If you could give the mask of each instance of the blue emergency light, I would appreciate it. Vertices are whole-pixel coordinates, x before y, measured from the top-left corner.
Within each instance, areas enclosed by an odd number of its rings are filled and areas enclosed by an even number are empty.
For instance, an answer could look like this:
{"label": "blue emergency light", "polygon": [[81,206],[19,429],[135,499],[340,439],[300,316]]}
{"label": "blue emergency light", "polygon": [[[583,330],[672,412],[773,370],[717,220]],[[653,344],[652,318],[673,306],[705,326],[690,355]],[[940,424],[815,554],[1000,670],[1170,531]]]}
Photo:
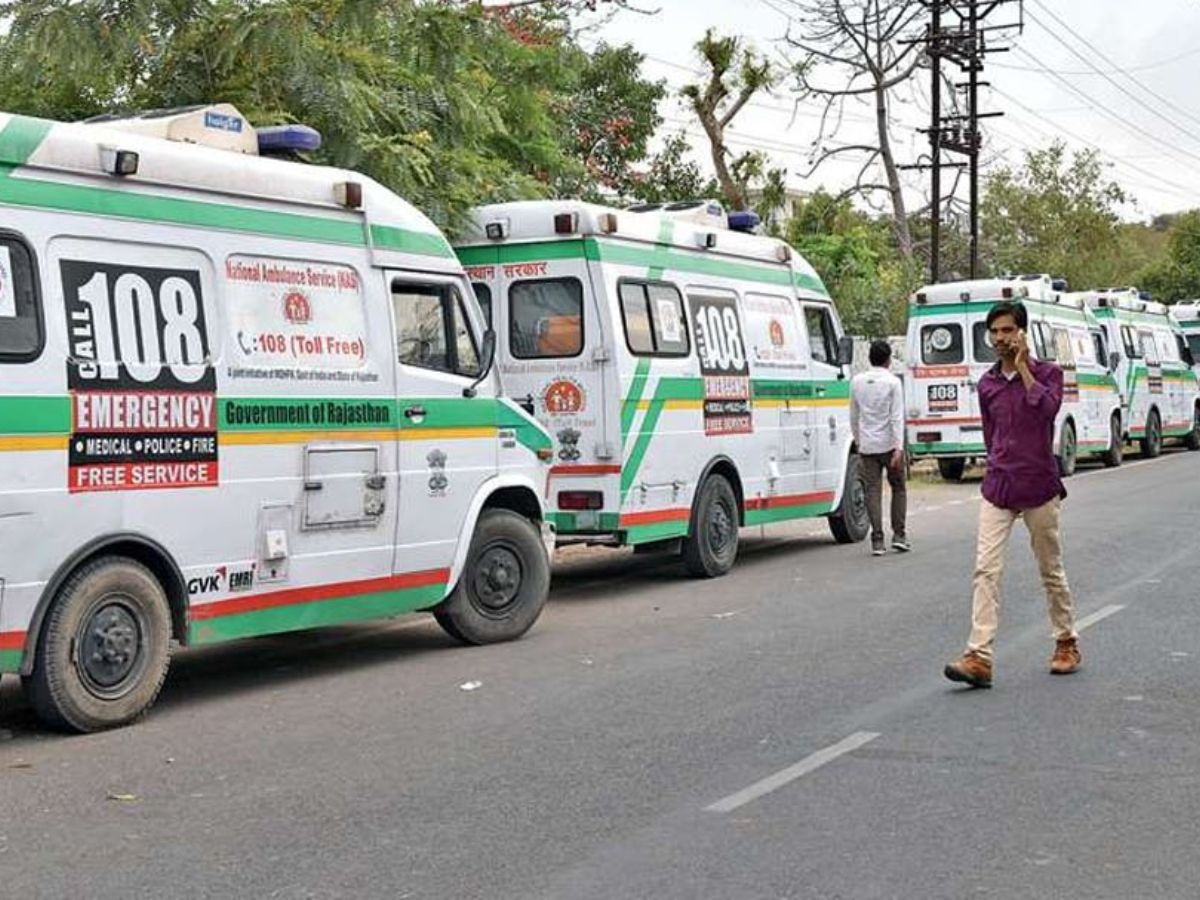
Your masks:
{"label": "blue emergency light", "polygon": [[265,155],[284,154],[305,151],[316,151],[321,145],[321,134],[313,128],[300,124],[262,127],[257,129],[257,136],[259,153]]}
{"label": "blue emergency light", "polygon": [[760,217],[753,211],[736,211],[728,213],[728,226],[731,230],[740,232],[751,233],[760,225]]}

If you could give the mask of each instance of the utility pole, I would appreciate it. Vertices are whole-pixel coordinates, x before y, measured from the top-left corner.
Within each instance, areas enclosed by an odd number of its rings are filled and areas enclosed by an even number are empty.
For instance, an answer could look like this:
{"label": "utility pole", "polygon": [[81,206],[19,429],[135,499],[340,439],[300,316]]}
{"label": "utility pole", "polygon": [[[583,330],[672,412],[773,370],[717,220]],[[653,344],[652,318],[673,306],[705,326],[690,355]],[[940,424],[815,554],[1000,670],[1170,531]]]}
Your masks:
{"label": "utility pole", "polygon": [[[931,218],[930,281],[936,284],[940,279],[940,248],[942,201],[940,172],[943,167],[960,167],[962,163],[947,163],[942,160],[942,150],[966,157],[969,178],[970,278],[977,278],[979,269],[979,162],[982,140],[979,124],[981,119],[1000,116],[1003,112],[983,112],[979,111],[978,90],[989,83],[980,79],[987,54],[1007,51],[1010,47],[989,45],[989,35],[1020,33],[1023,28],[1023,0],[924,0],[931,11],[930,24],[924,39],[926,54],[930,60],[932,112],[930,128],[921,130],[929,136],[931,148]],[[955,91],[965,93],[966,114],[942,115],[942,58],[956,64],[967,77],[967,81],[954,84]],[[999,10],[1011,9],[1015,3],[1016,20],[992,24],[992,17]]]}

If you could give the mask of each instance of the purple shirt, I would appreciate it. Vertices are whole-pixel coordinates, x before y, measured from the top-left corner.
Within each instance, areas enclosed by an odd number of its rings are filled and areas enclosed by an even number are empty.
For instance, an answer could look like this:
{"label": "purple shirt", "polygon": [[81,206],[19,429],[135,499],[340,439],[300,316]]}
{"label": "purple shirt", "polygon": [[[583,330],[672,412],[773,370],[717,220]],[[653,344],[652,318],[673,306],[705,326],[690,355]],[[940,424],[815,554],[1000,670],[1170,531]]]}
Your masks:
{"label": "purple shirt", "polygon": [[1028,364],[1035,381],[1027,390],[1020,376],[1006,378],[998,361],[981,379],[977,387],[987,452],[987,469],[982,488],[983,497],[995,506],[1012,510],[1034,509],[1057,497],[1066,498],[1053,451],[1054,423],[1062,402],[1063,376],[1061,369],[1055,364],[1031,359]]}

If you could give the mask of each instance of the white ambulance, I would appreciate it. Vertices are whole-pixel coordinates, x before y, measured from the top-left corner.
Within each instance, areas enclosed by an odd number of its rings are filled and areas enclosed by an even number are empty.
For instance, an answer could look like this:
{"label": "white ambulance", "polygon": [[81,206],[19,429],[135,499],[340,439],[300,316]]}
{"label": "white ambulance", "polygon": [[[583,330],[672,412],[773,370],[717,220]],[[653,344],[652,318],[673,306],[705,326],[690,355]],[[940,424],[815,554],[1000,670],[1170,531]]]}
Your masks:
{"label": "white ambulance", "polygon": [[1169,308],[1169,313],[1175,321],[1179,325],[1182,339],[1186,345],[1187,353],[1181,355],[1195,371],[1200,364],[1200,301],[1194,300],[1186,300],[1172,304]]}
{"label": "white ambulance", "polygon": [[1093,311],[1105,329],[1109,343],[1120,359],[1115,371],[1121,394],[1126,438],[1138,441],[1142,454],[1150,458],[1159,456],[1165,438],[1179,438],[1190,449],[1200,449],[1200,388],[1191,365],[1191,356],[1183,330],[1164,305],[1150,300],[1134,287],[1084,292],[1079,295]]}
{"label": "white ambulance", "polygon": [[312,147],[319,136],[304,128],[254,130],[232,107],[219,106],[96,124],[62,124],[0,113],[0,671],[21,673],[34,710],[51,725],[84,731],[125,723],[149,707],[164,682],[171,640],[193,645],[429,609],[455,638],[472,643],[514,638],[533,625],[547,596],[550,529],[542,510],[552,442],[534,418],[499,396],[490,336],[458,261],[437,228],[402,200],[362,175],[258,155]]}
{"label": "white ambulance", "polygon": [[850,440],[848,367],[853,341],[842,336],[835,308],[816,273],[785,242],[730,228],[750,226],[709,201],[621,211],[567,200],[492,205],[475,211],[473,233],[456,249],[498,334],[498,359],[507,392],[524,397],[556,442],[548,498],[560,542],[591,542],[679,549],[690,574],[709,577],[725,573],[736,560],[739,526],[826,515],[838,541],[859,541],[867,528],[859,465]]}
{"label": "white ambulance", "polygon": [[923,287],[911,296],[907,337],[908,368],[906,382],[909,453],[914,460],[936,459],[941,475],[948,480],[960,480],[968,460],[987,458],[977,394],[978,381],[997,360],[986,325],[987,312],[999,301],[1021,301],[1029,316],[1028,338],[1034,358],[1056,362],[1064,372],[1064,397],[1056,423],[1054,449],[1063,476],[1073,474],[1079,454],[1096,454],[1110,467],[1122,461],[1124,426],[1109,341],[1098,320],[1080,298],[1064,293],[1065,284],[1043,275],[954,282]]}

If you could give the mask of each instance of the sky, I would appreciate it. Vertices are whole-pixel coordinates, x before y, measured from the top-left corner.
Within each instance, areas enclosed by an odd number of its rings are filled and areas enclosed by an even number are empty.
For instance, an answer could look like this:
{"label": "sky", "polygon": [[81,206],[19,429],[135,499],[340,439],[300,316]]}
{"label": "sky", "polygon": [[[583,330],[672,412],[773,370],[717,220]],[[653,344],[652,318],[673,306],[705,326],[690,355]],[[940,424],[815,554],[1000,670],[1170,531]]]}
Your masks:
{"label": "sky", "polygon": [[[1012,51],[990,55],[983,78],[993,85],[981,93],[981,110],[1003,110],[1004,117],[985,120],[984,174],[1004,165],[1019,165],[1026,149],[1046,146],[1057,137],[1073,149],[1099,148],[1110,173],[1136,200],[1122,211],[1127,220],[1147,219],[1159,213],[1200,206],[1200,14],[1198,0],[1024,0],[1024,30],[1011,39]],[[781,37],[796,28],[794,0],[634,0],[655,13],[649,16],[624,11],[585,36],[584,42],[631,43],[647,57],[642,74],[653,79],[666,79],[674,97],[682,85],[698,79],[699,60],[693,47],[707,28],[744,37],[746,43],[774,60],[785,60],[788,50]],[[837,191],[851,183],[861,163],[830,164],[809,177],[809,163],[822,105],[815,101],[796,106],[787,86],[761,97],[739,115],[728,135],[735,149],[764,149],[775,165],[787,168],[789,186],[806,192],[823,185]],[[921,72],[908,100],[892,108],[893,138],[902,161],[911,162],[928,149],[927,138],[915,130],[928,125],[928,75]],[[707,140],[676,98],[663,105],[664,129],[686,131],[694,143],[696,160],[709,170]],[[855,144],[872,122],[870,107],[864,102],[848,106],[840,138]],[[906,173],[911,206],[927,189],[928,174]],[[959,195],[967,197],[965,177]]]}

